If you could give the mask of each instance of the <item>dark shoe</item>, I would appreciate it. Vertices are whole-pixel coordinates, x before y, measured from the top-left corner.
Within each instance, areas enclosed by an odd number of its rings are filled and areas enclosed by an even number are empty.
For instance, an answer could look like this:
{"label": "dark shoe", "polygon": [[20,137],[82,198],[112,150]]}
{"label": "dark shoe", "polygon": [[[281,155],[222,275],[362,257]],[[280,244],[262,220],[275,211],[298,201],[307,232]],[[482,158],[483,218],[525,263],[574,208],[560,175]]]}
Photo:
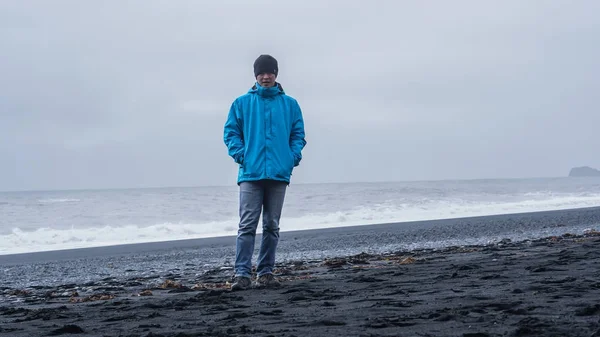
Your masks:
{"label": "dark shoe", "polygon": [[231,287],[231,290],[234,291],[240,290],[244,290],[248,289],[251,285],[251,281],[249,277],[245,277],[239,276],[234,278],[234,282]]}
{"label": "dark shoe", "polygon": [[280,282],[276,280],[274,276],[271,273],[260,276],[255,283],[255,288],[277,288],[281,286]]}

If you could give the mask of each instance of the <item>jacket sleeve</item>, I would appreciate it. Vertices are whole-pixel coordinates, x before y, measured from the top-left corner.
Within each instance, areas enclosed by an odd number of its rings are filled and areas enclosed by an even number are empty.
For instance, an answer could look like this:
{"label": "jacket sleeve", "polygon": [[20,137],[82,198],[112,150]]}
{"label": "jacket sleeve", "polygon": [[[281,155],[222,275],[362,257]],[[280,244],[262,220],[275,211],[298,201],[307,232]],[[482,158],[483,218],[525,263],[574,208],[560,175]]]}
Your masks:
{"label": "jacket sleeve", "polygon": [[290,147],[292,151],[294,158],[294,167],[299,165],[302,158],[302,150],[306,145],[304,125],[303,115],[300,106],[296,101],[295,106],[294,117],[292,123],[290,138]]}
{"label": "jacket sleeve", "polygon": [[238,164],[243,164],[244,156],[244,141],[242,123],[241,117],[235,101],[231,105],[224,127],[224,142],[228,149],[228,153],[234,160]]}

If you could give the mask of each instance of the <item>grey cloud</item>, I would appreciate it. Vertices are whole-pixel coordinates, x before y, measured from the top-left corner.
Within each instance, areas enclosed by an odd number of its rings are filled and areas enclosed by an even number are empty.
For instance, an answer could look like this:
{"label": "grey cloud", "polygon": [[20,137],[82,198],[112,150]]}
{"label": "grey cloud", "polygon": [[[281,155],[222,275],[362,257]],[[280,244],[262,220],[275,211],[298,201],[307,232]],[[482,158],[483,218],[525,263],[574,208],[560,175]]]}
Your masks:
{"label": "grey cloud", "polygon": [[463,1],[423,3],[340,1],[283,2],[279,1],[105,1],[98,3],[59,0],[50,2],[9,0],[0,3],[0,155],[7,164],[0,167],[0,190],[25,189],[232,184],[237,166],[227,157],[221,131],[231,101],[252,86],[252,62],[259,53],[272,53],[281,62],[280,80],[288,93],[298,99],[304,112],[308,144],[302,164],[294,174],[294,182],[349,181],[544,176],[564,175],[575,165],[600,166],[595,125],[600,125],[596,95],[600,82],[600,28],[595,17],[600,3],[593,1],[500,2]]}

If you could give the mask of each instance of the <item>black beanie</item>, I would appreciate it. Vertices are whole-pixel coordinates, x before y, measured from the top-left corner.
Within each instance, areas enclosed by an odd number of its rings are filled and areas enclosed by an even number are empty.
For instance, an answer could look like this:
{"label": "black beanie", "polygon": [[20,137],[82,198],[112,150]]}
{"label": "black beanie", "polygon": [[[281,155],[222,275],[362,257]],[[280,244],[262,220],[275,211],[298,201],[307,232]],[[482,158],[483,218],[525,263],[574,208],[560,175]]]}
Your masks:
{"label": "black beanie", "polygon": [[256,59],[254,63],[254,73],[255,77],[262,73],[272,73],[278,76],[278,64],[277,60],[273,57],[269,55],[263,54]]}

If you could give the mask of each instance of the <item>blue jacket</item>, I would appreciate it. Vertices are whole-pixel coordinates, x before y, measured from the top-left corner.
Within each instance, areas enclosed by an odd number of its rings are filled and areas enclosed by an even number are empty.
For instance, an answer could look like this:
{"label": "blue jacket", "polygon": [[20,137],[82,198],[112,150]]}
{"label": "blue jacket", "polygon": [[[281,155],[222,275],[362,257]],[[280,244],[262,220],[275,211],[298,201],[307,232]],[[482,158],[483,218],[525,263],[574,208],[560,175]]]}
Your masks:
{"label": "blue jacket", "polygon": [[239,166],[237,183],[266,179],[282,181],[289,183],[294,167],[298,166],[302,158],[301,152],[306,144],[302,112],[298,103],[295,99],[287,95],[279,83],[270,88],[261,87],[257,82],[247,93],[235,99],[230,108],[224,128],[224,142],[228,149],[228,153]]}

